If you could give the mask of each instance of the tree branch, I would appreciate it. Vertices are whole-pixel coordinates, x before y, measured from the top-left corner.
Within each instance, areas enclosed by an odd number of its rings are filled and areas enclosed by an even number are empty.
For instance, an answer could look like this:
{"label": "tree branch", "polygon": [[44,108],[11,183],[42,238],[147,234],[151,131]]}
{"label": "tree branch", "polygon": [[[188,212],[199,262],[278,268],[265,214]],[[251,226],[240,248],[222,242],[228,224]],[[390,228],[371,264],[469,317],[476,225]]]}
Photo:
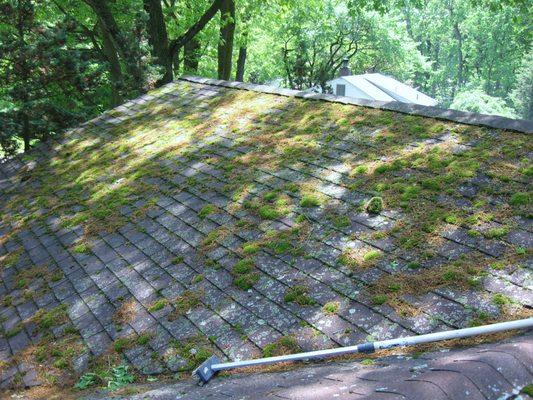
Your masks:
{"label": "tree branch", "polygon": [[212,4],[205,12],[199,20],[194,24],[182,35],[176,39],[170,41],[169,49],[170,51],[171,57],[172,59],[176,51],[182,47],[189,41],[199,32],[203,29],[208,22],[214,17],[219,10],[224,0],[214,0]]}

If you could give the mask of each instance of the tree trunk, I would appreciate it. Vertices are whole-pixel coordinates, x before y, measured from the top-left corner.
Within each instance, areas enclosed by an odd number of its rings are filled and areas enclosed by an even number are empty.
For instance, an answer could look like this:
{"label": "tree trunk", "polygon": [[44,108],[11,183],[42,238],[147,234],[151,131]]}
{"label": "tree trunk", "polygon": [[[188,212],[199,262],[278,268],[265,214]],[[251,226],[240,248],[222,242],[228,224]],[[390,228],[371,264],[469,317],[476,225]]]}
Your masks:
{"label": "tree trunk", "polygon": [[245,67],[247,56],[247,45],[249,33],[249,27],[250,13],[246,11],[243,16],[240,24],[240,28],[242,32],[241,36],[241,40],[239,48],[239,52],[237,62],[236,81],[243,82],[244,78]]}
{"label": "tree trunk", "polygon": [[22,133],[24,145],[24,152],[26,152],[30,150],[30,143],[31,135],[29,118],[28,114],[24,111],[22,113]]}
{"label": "tree trunk", "polygon": [[224,0],[220,8],[221,17],[220,24],[220,35],[218,49],[218,79],[229,80],[231,75],[232,59],[233,45],[235,25],[235,5],[234,0]]}
{"label": "tree trunk", "polygon": [[107,31],[111,39],[115,42],[115,46],[118,50],[122,58],[127,58],[128,53],[128,47],[120,33],[119,28],[108,6],[108,3],[104,0],[85,0],[86,3],[92,8],[98,19],[102,29]]}
{"label": "tree trunk", "polygon": [[246,61],[247,53],[247,47],[244,45],[239,48],[238,60],[237,61],[236,81],[243,82],[244,80],[245,65]]}
{"label": "tree trunk", "polygon": [[160,0],[143,0],[144,8],[149,16],[147,29],[148,31],[149,43],[151,47],[151,53],[156,59],[156,63],[164,69],[164,75],[158,82],[158,84],[163,84],[172,81],[173,76],[172,65],[172,58],[170,55],[168,37]]}
{"label": "tree trunk", "polygon": [[[31,136],[30,119],[28,114],[28,110],[30,102],[29,87],[29,81],[31,72],[28,60],[21,51],[17,56],[16,63],[20,73],[20,78],[22,85],[22,90],[19,91],[20,95],[16,94],[15,99],[19,100],[22,104],[21,110],[19,111],[22,125],[22,135],[24,146],[24,152],[30,151],[30,142]],[[25,38],[25,19],[19,15],[17,27],[18,38],[17,42],[19,47],[21,50],[27,46]],[[20,2],[18,6],[22,8]]]}
{"label": "tree trunk", "polygon": [[192,73],[193,74],[197,73],[199,64],[199,59],[200,41],[195,37],[185,44],[184,49],[184,73],[188,74]]}
{"label": "tree trunk", "polygon": [[102,29],[100,24],[97,25],[102,34],[103,42],[102,50],[109,64],[109,68],[111,84],[112,97],[111,101],[113,107],[120,105],[123,101],[121,90],[123,86],[123,77],[119,59],[118,56],[117,51],[109,34],[106,30]]}
{"label": "tree trunk", "polygon": [[462,48],[462,35],[459,28],[459,23],[454,11],[454,3],[453,1],[448,5],[448,9],[450,16],[450,20],[452,25],[454,38],[456,39],[457,43],[457,71],[456,84],[452,86],[452,90],[451,94],[452,102],[457,90],[462,86],[463,80],[463,72],[464,62]]}
{"label": "tree trunk", "polygon": [[457,87],[461,87],[463,82],[463,78],[464,62],[462,48],[462,35],[460,31],[459,26],[457,22],[455,22],[453,26],[454,34],[455,37],[457,41],[458,50],[457,48],[458,56],[458,62],[457,83]]}
{"label": "tree trunk", "polygon": [[170,52],[172,59],[181,47],[182,47],[193,38],[196,34],[202,30],[205,26],[216,14],[225,0],[214,0],[212,4],[205,12],[199,20],[194,24],[182,35],[176,39],[172,40],[170,44]]}
{"label": "tree trunk", "polygon": [[180,67],[182,59],[180,57],[180,51],[178,51],[172,54],[173,74],[176,76],[180,74]]}
{"label": "tree trunk", "polygon": [[96,15],[101,28],[106,31],[114,46],[118,53],[123,59],[133,82],[137,84],[139,88],[143,86],[141,69],[138,66],[137,60],[135,60],[131,50],[125,39],[123,37],[106,0],[84,0],[93,10]]}

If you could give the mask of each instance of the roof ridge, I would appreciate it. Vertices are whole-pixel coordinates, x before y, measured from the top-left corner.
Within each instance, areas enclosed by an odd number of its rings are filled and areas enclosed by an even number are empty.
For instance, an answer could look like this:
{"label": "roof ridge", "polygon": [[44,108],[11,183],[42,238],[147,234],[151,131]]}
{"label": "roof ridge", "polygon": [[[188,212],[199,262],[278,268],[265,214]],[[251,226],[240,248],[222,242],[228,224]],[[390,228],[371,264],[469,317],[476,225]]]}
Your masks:
{"label": "roof ridge", "polygon": [[180,80],[209,85],[218,86],[284,96],[326,101],[330,102],[355,105],[372,108],[450,121],[470,125],[483,126],[491,128],[514,131],[525,133],[533,133],[533,120],[513,119],[505,117],[442,108],[431,106],[426,106],[395,101],[388,102],[371,100],[350,98],[345,96],[337,96],[332,94],[314,93],[282,88],[278,88],[266,85],[262,85],[231,81],[220,80],[193,76],[184,75],[177,79]]}

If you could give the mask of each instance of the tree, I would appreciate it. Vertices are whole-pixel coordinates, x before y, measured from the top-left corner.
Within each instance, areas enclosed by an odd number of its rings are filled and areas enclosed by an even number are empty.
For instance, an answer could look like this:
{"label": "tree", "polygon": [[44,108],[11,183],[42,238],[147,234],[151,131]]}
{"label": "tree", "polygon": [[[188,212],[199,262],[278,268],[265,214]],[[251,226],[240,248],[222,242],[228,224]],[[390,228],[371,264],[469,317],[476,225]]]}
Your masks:
{"label": "tree", "polygon": [[[137,17],[132,30],[130,25],[129,34],[125,34],[118,25],[109,4],[106,0],[84,0],[93,10],[97,18],[100,30],[111,52],[120,56],[127,72],[132,89],[139,93],[143,91],[143,86],[144,85],[147,67],[140,62],[143,54],[143,50],[141,46],[143,33],[143,27],[138,23],[139,18]],[[115,63],[111,68],[119,68]]]}
{"label": "tree", "polygon": [[218,78],[220,79],[229,80],[231,75],[233,46],[235,26],[235,4],[234,0],[224,0],[220,9],[220,40],[218,46]]}
{"label": "tree", "polygon": [[515,86],[510,95],[512,101],[515,109],[518,115],[525,119],[533,120],[533,52],[530,51],[524,58],[520,67],[516,75],[517,76]]}
{"label": "tree", "polygon": [[214,0],[208,9],[207,8],[200,18],[183,33],[178,38],[171,40],[169,48],[172,56],[201,31],[211,20],[217,13],[220,9],[222,5],[225,0]]}
{"label": "tree", "polygon": [[[233,0],[214,0],[210,6],[205,11],[186,31],[175,39],[169,40],[167,32],[167,28],[160,0],[144,0],[144,8],[148,14],[148,28],[149,40],[153,55],[159,64],[164,70],[163,76],[158,82],[159,84],[166,83],[172,80],[173,76],[172,64],[178,52],[186,46],[187,62],[187,67],[197,69],[197,63],[191,56],[198,50],[199,44],[194,38],[211,20],[216,14],[220,10],[224,7],[224,13],[230,12],[233,8],[233,19],[234,17],[234,5]],[[229,67],[231,67],[231,52],[228,56],[227,51],[222,51],[224,59],[223,65],[227,68],[229,59]],[[224,31],[227,36],[228,46],[232,46],[233,32],[226,28]],[[170,12],[171,17],[176,21],[178,18],[175,12]],[[172,8],[172,3],[167,3],[168,8]],[[191,41],[194,41],[191,45],[187,46]]]}
{"label": "tree", "polygon": [[531,11],[526,0],[310,0],[305,2],[293,0],[129,0],[0,0],[0,144],[3,154],[16,152],[19,147],[29,148],[34,141],[43,140],[76,121],[96,114],[185,73],[230,79],[232,70],[236,80],[283,85],[299,89],[318,87],[327,91],[327,82],[335,76],[344,58],[350,58],[350,67],[355,74],[375,71],[392,75],[434,97],[444,106],[510,115],[510,105],[524,118],[532,118]]}
{"label": "tree", "polygon": [[514,17],[517,13],[517,9],[505,4],[499,5],[496,11],[491,10],[483,1],[476,5],[469,0],[429,0],[418,8],[407,4],[399,13],[405,21],[407,31],[413,41],[418,42],[418,50],[433,65],[428,73],[417,74],[416,86],[420,86],[432,96],[437,97],[444,106],[451,104],[457,92],[471,86],[482,87],[484,92],[494,97],[504,97],[511,90],[515,77],[515,72],[522,56],[530,47],[527,33],[528,25],[523,21],[516,21]]}
{"label": "tree", "polygon": [[[302,89],[319,86],[323,91],[327,91],[326,82],[333,78],[345,58],[351,59],[356,53],[367,50],[371,46],[369,37],[372,33],[368,21],[364,15],[351,16],[344,12],[339,12],[332,2],[318,3],[312,8],[309,3],[302,5],[306,10],[296,7],[281,29],[284,33],[282,37],[282,56],[287,80],[290,87],[296,89]],[[309,18],[309,13],[313,13],[313,18]]]}
{"label": "tree", "polygon": [[167,30],[162,9],[161,0],[143,0],[144,8],[148,15],[148,33],[149,43],[152,49],[152,53],[155,58],[155,62],[163,69],[163,75],[159,82],[163,83],[167,83],[171,81],[173,76],[172,65],[172,55],[170,54]]}
{"label": "tree", "polygon": [[[26,151],[30,148],[32,140],[47,140],[50,134],[78,120],[83,114],[83,107],[84,96],[89,94],[101,71],[97,70],[91,71],[89,63],[90,53],[71,47],[67,39],[67,33],[76,31],[76,24],[72,19],[64,18],[51,26],[42,24],[36,16],[36,3],[31,0],[12,0],[1,3],[0,8],[0,60],[3,72],[0,76],[2,87],[2,100],[7,105],[0,119],[2,124],[0,144],[4,153],[13,153],[17,147],[17,138],[21,138]],[[74,108],[78,113],[71,112]]]}
{"label": "tree", "polygon": [[513,118],[515,117],[513,110],[506,105],[504,100],[499,98],[488,95],[483,90],[478,88],[479,89],[467,90],[458,93],[450,107],[450,108],[455,109],[485,114],[498,115]]}
{"label": "tree", "polygon": [[241,33],[239,45],[239,49],[237,61],[236,70],[235,81],[244,81],[245,66],[246,64],[248,39],[249,37],[249,28],[250,16],[249,11],[246,11],[243,16],[241,20]]}

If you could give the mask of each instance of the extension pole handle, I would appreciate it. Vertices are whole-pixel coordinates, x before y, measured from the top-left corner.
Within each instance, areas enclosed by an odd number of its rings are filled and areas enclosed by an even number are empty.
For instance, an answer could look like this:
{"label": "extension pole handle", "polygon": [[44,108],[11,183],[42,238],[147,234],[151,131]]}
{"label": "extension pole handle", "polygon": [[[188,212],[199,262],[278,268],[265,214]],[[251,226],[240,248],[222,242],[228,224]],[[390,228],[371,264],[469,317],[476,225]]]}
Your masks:
{"label": "extension pole handle", "polygon": [[409,346],[445,340],[459,339],[473,336],[489,334],[509,330],[524,329],[533,327],[533,317],[525,319],[480,326],[455,330],[439,332],[416,336],[386,340],[374,343],[375,349],[386,349],[401,346]]}
{"label": "extension pole handle", "polygon": [[499,332],[509,330],[533,328],[533,316],[532,318],[461,329],[393,339],[374,342],[369,342],[357,345],[286,355],[256,359],[222,363],[216,356],[212,356],[196,369],[193,373],[199,377],[201,381],[206,382],[219,371],[261,365],[266,365],[281,362],[286,362],[331,357],[354,353],[371,353],[379,349],[386,349],[395,347],[416,345],[444,340],[456,339]]}

